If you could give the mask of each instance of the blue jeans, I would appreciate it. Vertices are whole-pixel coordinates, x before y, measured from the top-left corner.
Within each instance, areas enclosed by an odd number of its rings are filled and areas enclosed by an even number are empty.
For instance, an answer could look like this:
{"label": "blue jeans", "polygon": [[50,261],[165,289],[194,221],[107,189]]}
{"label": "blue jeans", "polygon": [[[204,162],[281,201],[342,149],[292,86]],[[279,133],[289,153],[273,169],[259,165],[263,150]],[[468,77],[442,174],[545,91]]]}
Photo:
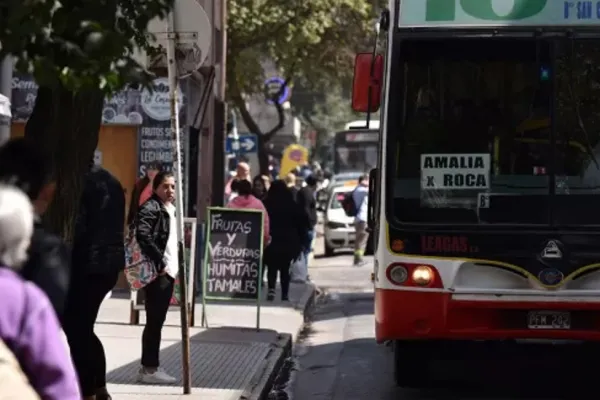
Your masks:
{"label": "blue jeans", "polygon": [[310,254],[312,251],[312,245],[315,235],[315,231],[316,230],[313,229],[309,230],[305,238],[303,245],[303,251],[305,258],[305,259],[308,264],[308,258]]}

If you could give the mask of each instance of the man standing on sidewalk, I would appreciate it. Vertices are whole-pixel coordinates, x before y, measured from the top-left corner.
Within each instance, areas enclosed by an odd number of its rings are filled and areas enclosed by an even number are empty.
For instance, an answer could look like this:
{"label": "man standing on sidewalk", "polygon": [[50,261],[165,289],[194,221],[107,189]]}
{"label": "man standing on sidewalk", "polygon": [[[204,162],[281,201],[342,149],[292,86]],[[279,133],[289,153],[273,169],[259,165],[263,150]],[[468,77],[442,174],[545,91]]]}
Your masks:
{"label": "man standing on sidewalk", "polygon": [[305,180],[306,185],[299,190],[297,196],[297,201],[307,215],[309,223],[309,230],[303,244],[303,251],[306,263],[308,268],[308,262],[309,256],[312,250],[312,246],[315,235],[315,227],[317,223],[316,195],[317,181],[314,175],[308,175]]}
{"label": "man standing on sidewalk", "polygon": [[358,185],[354,190],[352,194],[353,201],[356,207],[357,213],[354,220],[356,236],[355,239],[354,262],[354,266],[361,266],[365,263],[363,259],[369,236],[367,229],[368,199],[368,176],[362,175],[358,181]]}

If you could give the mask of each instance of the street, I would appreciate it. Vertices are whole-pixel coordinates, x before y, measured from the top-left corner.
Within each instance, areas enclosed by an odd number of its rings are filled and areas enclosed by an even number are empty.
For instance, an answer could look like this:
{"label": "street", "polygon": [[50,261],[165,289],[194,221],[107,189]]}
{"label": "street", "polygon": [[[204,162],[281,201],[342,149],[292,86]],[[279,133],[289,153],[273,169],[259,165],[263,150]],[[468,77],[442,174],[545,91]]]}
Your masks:
{"label": "street", "polygon": [[354,399],[389,400],[393,399],[412,400],[432,399],[457,400],[562,399],[581,398],[582,394],[573,395],[574,388],[585,391],[585,380],[579,375],[568,372],[581,363],[557,361],[550,351],[557,346],[524,345],[514,346],[517,350],[509,353],[497,352],[487,354],[484,349],[472,349],[469,354],[478,356],[477,360],[466,362],[457,359],[434,363],[435,388],[419,390],[397,388],[393,381],[392,346],[378,345],[374,339],[373,293],[370,275],[373,265],[371,256],[368,265],[361,267],[351,267],[352,257],[348,252],[324,259],[319,249],[323,244],[318,242],[316,246],[316,257],[309,270],[311,279],[322,292],[309,324],[296,347],[296,368],[291,372],[286,398],[297,400],[350,400]]}

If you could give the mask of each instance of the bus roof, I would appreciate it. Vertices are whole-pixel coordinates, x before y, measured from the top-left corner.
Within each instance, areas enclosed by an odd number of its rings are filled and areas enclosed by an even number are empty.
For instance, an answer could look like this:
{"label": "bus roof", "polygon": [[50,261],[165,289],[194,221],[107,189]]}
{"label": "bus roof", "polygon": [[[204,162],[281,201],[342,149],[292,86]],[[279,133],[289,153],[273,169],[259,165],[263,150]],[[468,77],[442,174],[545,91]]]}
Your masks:
{"label": "bus roof", "polygon": [[[344,129],[346,130],[350,130],[352,128],[366,127],[366,120],[355,120],[357,121],[353,121],[346,124]],[[369,125],[369,129],[378,129],[380,128],[380,124],[379,120],[370,120]]]}

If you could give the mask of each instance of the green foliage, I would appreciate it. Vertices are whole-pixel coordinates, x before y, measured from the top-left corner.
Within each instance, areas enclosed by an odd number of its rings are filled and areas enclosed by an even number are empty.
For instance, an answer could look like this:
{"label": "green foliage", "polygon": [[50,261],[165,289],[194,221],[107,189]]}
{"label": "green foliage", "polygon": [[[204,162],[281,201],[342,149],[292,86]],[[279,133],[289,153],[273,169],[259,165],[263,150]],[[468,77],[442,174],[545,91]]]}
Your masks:
{"label": "green foliage", "polygon": [[6,0],[0,3],[0,58],[9,53],[17,58],[17,67],[20,71],[32,74],[40,85],[54,87],[59,84],[70,90],[99,88],[106,92],[114,92],[130,82],[147,82],[151,75],[134,59],[134,47],[148,48],[146,29],[149,21],[159,16],[165,16],[174,0]]}
{"label": "green foliage", "polygon": [[227,74],[230,96],[233,91],[240,93],[254,94],[263,92],[264,73],[261,62],[267,59],[274,61],[279,70],[291,83],[300,82],[306,87],[319,88],[322,92],[349,78],[353,71],[352,65],[356,51],[364,48],[371,39],[375,16],[370,3],[366,0],[323,0],[317,1],[295,0],[228,0],[228,69]]}
{"label": "green foliage", "polygon": [[340,87],[331,87],[327,92],[298,90],[301,88],[296,87],[294,98],[292,104],[294,111],[305,123],[313,128],[317,133],[317,139],[319,143],[324,142],[328,137],[332,137],[333,133],[342,129],[346,123],[354,120],[363,119],[364,115],[357,114],[351,110],[351,100],[347,91],[346,92]]}

